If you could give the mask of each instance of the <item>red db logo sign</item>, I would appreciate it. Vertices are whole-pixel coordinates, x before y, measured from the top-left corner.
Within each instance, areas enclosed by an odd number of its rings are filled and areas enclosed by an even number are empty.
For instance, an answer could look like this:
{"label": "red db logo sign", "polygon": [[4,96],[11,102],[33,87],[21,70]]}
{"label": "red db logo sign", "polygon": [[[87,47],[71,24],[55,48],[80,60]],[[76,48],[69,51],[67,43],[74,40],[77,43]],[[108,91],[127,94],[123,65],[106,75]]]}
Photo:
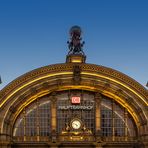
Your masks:
{"label": "red db logo sign", "polygon": [[72,104],[79,104],[80,102],[80,97],[72,97]]}

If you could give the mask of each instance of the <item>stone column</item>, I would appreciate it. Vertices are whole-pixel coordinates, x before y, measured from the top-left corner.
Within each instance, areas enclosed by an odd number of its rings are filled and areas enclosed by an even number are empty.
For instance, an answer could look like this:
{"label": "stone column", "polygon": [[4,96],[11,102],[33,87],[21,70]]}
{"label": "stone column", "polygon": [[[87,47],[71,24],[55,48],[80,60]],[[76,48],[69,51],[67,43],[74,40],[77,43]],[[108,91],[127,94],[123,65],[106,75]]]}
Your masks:
{"label": "stone column", "polygon": [[124,115],[125,127],[124,126],[125,130],[125,141],[128,141],[128,132],[127,121],[128,113],[125,107],[124,109]]}
{"label": "stone column", "polygon": [[95,105],[96,110],[95,112],[96,112],[95,116],[96,124],[96,140],[97,142],[101,142],[101,94],[100,93],[96,93],[95,96],[96,107]]}
{"label": "stone column", "polygon": [[52,141],[54,144],[56,141],[56,133],[57,121],[56,123],[57,119],[56,106],[56,101],[57,101],[55,96],[56,94],[57,93],[53,93],[51,97],[51,127]]}
{"label": "stone column", "polygon": [[23,140],[26,141],[26,108],[24,108],[23,113],[23,125],[24,135]]}

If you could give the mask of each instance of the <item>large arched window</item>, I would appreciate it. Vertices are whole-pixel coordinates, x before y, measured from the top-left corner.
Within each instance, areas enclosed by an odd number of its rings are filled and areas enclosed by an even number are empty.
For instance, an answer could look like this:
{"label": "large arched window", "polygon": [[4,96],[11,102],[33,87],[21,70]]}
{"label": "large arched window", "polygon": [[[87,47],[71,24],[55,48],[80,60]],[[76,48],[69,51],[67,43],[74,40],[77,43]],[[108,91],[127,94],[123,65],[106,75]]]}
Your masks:
{"label": "large arched window", "polygon": [[[57,135],[62,133],[62,132],[66,127],[66,125],[70,123],[75,117],[79,118],[82,121],[86,128],[90,130],[95,137],[96,131],[96,115],[96,105],[95,98],[95,94],[96,93],[82,90],[71,90],[69,91],[65,91],[57,92],[55,96],[56,100],[56,129]],[[20,114],[17,119],[14,126],[13,135],[16,140],[19,141],[48,141],[51,136],[51,111],[53,106],[51,106],[50,95],[48,95],[43,97],[39,98],[32,103],[26,107],[24,109]],[[127,140],[127,138],[136,137],[136,131],[134,122],[131,116],[128,112],[126,108],[123,107],[113,99],[107,97],[102,95],[100,107],[100,116],[101,134],[104,140],[116,140],[117,138],[121,140]],[[79,104],[72,104],[71,99],[74,96],[78,96],[82,99]]]}
{"label": "large arched window", "polygon": [[136,127],[133,120],[132,119],[131,115],[127,112],[126,108],[123,107],[112,99],[110,99],[104,96],[101,101],[101,128],[102,136],[105,137],[110,137],[112,139],[113,139],[112,137],[124,137],[124,140],[127,137],[135,137],[136,135],[136,131],[135,127]]}
{"label": "large arched window", "polygon": [[51,115],[50,111],[51,107],[50,106],[50,102],[49,97],[45,97],[35,101],[27,107],[25,108],[24,109],[17,119],[14,127],[13,136],[19,138],[21,139],[19,140],[24,140],[24,135],[26,140],[28,137],[29,139],[30,140],[37,140],[37,136],[43,137],[45,136],[49,136],[51,131],[50,124],[51,120]]}

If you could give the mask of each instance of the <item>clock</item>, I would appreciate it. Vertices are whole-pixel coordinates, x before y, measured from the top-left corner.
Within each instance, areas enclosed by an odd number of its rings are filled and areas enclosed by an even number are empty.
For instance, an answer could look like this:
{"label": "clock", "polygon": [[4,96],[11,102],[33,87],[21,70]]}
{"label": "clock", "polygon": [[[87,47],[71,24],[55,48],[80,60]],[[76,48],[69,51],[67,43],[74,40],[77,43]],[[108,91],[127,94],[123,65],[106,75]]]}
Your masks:
{"label": "clock", "polygon": [[71,127],[75,130],[77,130],[81,128],[82,124],[81,120],[76,118],[77,119],[73,119],[71,122]]}

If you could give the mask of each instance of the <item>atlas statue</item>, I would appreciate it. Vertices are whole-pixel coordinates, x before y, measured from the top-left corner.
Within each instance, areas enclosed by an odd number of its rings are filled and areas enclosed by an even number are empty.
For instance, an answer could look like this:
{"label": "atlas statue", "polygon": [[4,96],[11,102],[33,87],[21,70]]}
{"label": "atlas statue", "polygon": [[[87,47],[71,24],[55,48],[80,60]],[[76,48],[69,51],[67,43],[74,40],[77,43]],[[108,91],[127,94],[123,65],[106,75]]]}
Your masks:
{"label": "atlas statue", "polygon": [[67,42],[68,44],[69,51],[68,54],[83,54],[84,55],[83,49],[82,48],[84,44],[84,40],[81,44],[82,37],[81,39],[81,34],[82,32],[80,27],[78,26],[73,26],[70,30],[70,41]]}

